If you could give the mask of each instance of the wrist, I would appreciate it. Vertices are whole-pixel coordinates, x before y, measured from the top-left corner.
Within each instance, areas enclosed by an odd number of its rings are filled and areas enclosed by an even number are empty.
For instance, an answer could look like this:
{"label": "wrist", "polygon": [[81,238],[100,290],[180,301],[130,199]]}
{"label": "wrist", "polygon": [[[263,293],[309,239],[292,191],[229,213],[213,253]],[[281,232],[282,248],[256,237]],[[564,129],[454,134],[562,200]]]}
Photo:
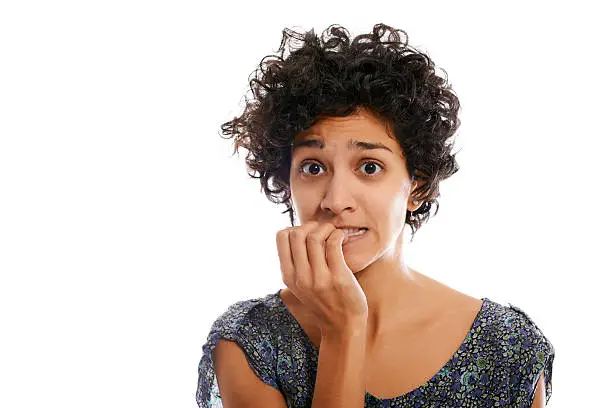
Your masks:
{"label": "wrist", "polygon": [[321,337],[322,341],[341,342],[345,342],[355,340],[365,339],[367,331],[367,320],[355,320],[340,328],[328,329],[321,329]]}

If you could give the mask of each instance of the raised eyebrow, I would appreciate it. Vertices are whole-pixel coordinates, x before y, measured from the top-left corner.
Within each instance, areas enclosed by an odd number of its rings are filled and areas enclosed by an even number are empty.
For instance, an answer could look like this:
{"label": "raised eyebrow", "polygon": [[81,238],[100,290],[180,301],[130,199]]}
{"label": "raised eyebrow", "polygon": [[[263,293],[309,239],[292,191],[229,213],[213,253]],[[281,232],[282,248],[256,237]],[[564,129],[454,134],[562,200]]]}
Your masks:
{"label": "raised eyebrow", "polygon": [[[362,141],[358,141],[353,139],[349,139],[347,143],[347,148],[350,150],[358,150],[362,151],[380,149],[386,150],[392,153],[394,152],[391,149],[385,145],[381,143],[375,142],[376,143]],[[292,143],[292,152],[295,152],[298,148],[305,147],[317,147],[320,149],[325,149],[325,141],[318,139],[311,139],[309,140],[303,140]]]}

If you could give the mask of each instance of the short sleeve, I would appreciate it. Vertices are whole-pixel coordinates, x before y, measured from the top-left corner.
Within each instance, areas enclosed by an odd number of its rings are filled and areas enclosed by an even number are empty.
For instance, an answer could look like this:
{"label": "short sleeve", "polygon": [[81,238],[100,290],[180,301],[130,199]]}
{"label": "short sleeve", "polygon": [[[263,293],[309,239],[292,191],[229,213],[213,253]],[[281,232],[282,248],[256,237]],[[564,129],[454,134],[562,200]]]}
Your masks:
{"label": "short sleeve", "polygon": [[544,375],[546,405],[548,405],[552,392],[552,371],[555,354],[555,350],[552,344],[528,315],[522,310],[516,306],[510,305],[511,309],[517,312],[519,323],[518,327],[521,347],[521,356],[516,376],[516,389],[515,401],[518,407],[530,408],[534,401],[537,384],[543,372]]}
{"label": "short sleeve", "polygon": [[196,400],[200,408],[223,408],[212,357],[212,353],[221,338],[236,342],[242,349],[250,366],[258,377],[267,384],[280,390],[275,373],[276,352],[271,342],[271,335],[268,329],[261,309],[263,305],[259,305],[253,300],[239,302],[231,306],[213,323],[206,342],[202,347],[203,353],[198,366],[198,382],[196,394]]}

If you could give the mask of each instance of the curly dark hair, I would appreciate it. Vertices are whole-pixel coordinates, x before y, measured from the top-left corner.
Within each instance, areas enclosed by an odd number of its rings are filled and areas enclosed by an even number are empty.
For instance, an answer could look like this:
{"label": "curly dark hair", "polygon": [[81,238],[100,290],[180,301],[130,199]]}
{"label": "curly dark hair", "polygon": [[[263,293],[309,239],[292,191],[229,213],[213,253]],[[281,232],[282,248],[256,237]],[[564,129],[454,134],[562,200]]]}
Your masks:
{"label": "curly dark hair", "polygon": [[246,160],[250,178],[260,178],[261,187],[270,201],[285,204],[290,215],[291,225],[294,226],[294,211],[291,205],[289,179],[294,136],[326,117],[339,117],[351,115],[360,107],[385,120],[402,150],[411,180],[423,180],[423,184],[414,191],[414,196],[424,202],[416,211],[407,211],[406,222],[412,228],[412,236],[429,218],[432,204],[436,205],[435,215],[438,210],[439,183],[458,171],[459,167],[452,152],[453,145],[451,138],[459,126],[459,101],[447,80],[447,73],[442,69],[444,78],[436,74],[436,66],[426,54],[408,45],[408,37],[405,31],[382,24],[375,24],[371,33],[358,35],[351,41],[349,33],[344,27],[334,24],[323,31],[319,38],[312,29],[303,35],[285,27],[278,55],[266,55],[248,78],[253,98],[246,97],[246,105],[242,115],[220,125],[223,134],[234,138],[234,155],[241,146],[249,151]]}

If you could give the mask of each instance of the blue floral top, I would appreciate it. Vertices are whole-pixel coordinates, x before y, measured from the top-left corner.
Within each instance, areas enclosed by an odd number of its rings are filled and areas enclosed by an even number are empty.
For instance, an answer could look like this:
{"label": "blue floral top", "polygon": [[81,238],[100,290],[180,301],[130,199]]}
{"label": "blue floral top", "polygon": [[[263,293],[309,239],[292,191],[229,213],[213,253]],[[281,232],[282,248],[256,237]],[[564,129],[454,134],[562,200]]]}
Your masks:
{"label": "blue floral top", "polygon": [[[553,346],[525,312],[513,305],[505,306],[483,297],[483,304],[462,344],[449,361],[426,383],[406,394],[386,399],[380,399],[365,391],[365,407],[494,407],[531,408],[537,383],[542,372],[545,376],[546,404],[552,394],[552,366],[555,353]],[[281,392],[289,408],[311,406],[317,372],[318,350],[282,301],[279,291],[260,298],[239,301],[230,306],[212,325],[198,368],[199,374],[196,399],[200,408],[214,408],[223,407],[214,370],[212,351],[220,338],[234,341],[242,348],[251,367],[261,380]]]}

